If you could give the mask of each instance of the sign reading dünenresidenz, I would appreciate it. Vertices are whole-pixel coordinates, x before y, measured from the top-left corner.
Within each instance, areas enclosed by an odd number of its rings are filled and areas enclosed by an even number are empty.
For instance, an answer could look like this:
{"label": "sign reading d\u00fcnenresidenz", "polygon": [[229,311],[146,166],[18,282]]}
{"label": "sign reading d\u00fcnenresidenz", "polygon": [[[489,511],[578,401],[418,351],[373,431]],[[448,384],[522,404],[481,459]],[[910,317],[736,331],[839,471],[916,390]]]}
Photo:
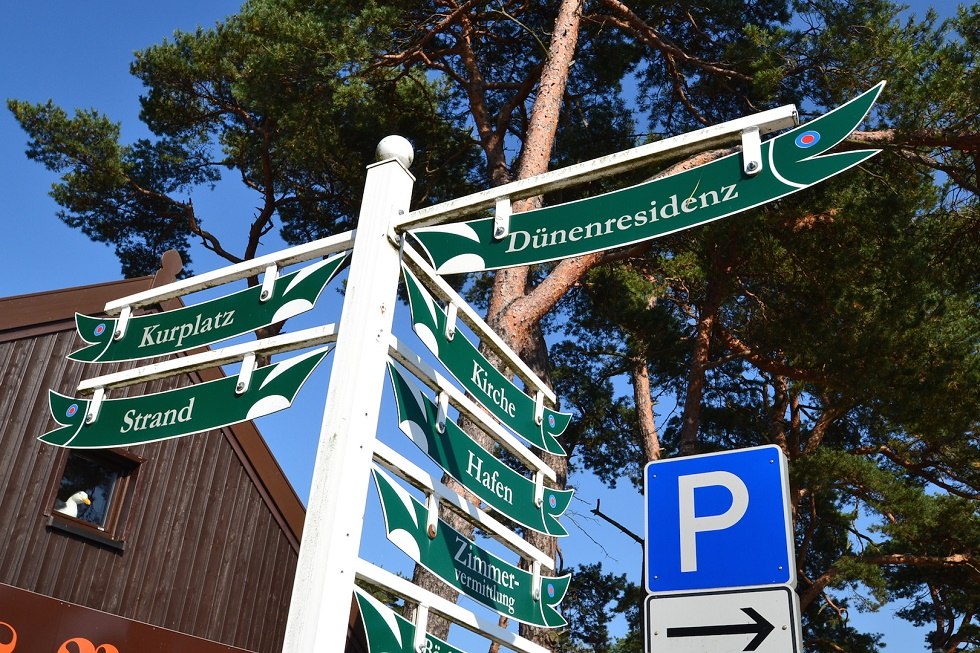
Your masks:
{"label": "sign reading d\u00fcnenresidenz", "polygon": [[495,238],[493,218],[421,228],[409,232],[421,245],[441,275],[540,263],[633,244],[723,218],[786,196],[852,168],[879,152],[875,149],[821,155],[847,137],[864,118],[883,87],[882,83],[825,115],[762,144],[763,168],[751,176],[744,174],[740,152],[671,176],[606,194],[513,215],[508,236]]}

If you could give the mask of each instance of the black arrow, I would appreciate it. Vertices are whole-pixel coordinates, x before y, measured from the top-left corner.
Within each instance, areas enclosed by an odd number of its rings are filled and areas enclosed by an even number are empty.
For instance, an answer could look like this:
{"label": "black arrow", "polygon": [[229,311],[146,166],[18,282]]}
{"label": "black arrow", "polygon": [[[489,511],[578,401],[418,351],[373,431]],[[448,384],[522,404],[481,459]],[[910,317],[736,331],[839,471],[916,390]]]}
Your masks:
{"label": "black arrow", "polygon": [[666,630],[666,637],[700,637],[720,635],[751,634],[756,635],[743,650],[748,651],[755,651],[775,627],[752,608],[740,608],[744,613],[753,619],[754,623],[724,625],[714,626],[705,626],[670,628]]}

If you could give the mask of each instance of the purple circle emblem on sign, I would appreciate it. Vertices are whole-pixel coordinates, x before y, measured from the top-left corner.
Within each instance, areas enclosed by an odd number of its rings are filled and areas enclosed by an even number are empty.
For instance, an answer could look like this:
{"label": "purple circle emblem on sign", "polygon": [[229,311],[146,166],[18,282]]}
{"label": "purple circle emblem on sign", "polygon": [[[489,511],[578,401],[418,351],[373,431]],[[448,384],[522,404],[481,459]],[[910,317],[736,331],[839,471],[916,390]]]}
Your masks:
{"label": "purple circle emblem on sign", "polygon": [[66,412],[66,417],[73,417],[77,413],[79,408],[78,405],[73,403],[68,408]]}
{"label": "purple circle emblem on sign", "polygon": [[548,418],[548,423],[551,428],[555,428],[556,422],[554,415],[549,415]]}
{"label": "purple circle emblem on sign", "polygon": [[553,585],[554,584],[549,583],[547,586],[547,591],[550,598],[554,598],[555,594],[555,589]]}
{"label": "purple circle emblem on sign", "polygon": [[801,148],[809,148],[816,144],[820,139],[820,135],[817,131],[809,130],[798,135],[795,140],[796,145]]}
{"label": "purple circle emblem on sign", "polygon": [[557,506],[557,501],[555,496],[550,494],[549,499],[549,504],[552,509],[556,508]]}
{"label": "purple circle emblem on sign", "polygon": [[106,326],[105,323],[99,323],[94,330],[94,334],[95,336],[99,336],[103,334],[106,330]]}

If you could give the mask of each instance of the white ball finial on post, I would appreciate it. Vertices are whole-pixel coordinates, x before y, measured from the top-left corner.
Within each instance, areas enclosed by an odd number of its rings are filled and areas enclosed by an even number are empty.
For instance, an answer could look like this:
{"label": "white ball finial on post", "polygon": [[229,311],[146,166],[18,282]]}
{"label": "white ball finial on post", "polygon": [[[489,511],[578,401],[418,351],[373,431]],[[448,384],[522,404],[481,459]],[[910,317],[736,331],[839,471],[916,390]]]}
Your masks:
{"label": "white ball finial on post", "polygon": [[376,161],[381,161],[394,158],[406,169],[410,168],[414,160],[414,149],[412,145],[406,138],[396,135],[391,135],[382,139],[379,143],[376,150]]}

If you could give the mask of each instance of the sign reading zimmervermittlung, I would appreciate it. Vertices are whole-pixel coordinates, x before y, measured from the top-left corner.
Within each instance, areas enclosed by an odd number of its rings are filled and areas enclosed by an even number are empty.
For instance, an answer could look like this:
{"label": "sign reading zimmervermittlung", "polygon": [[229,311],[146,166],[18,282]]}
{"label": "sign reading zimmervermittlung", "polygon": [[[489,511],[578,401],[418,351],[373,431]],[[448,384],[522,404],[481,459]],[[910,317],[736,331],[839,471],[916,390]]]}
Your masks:
{"label": "sign reading zimmervermittlung", "polygon": [[563,599],[568,587],[570,576],[554,577],[542,576],[535,586],[532,574],[483,549],[441,520],[437,520],[437,528],[432,538],[427,532],[427,508],[376,468],[374,476],[381,500],[388,538],[414,560],[451,586],[478,602],[509,618],[537,626],[552,628],[564,626],[568,622],[554,609]]}
{"label": "sign reading zimmervermittlung", "polygon": [[248,390],[241,394],[236,394],[237,377],[229,377],[160,393],[103,401],[95,421],[87,424],[86,419],[91,404],[90,400],[65,396],[53,391],[48,392],[51,414],[61,426],[39,437],[41,441],[54,445],[75,448],[103,448],[141,444],[197,433],[257,418],[289,407],[299,389],[330,349],[323,348],[254,370]]}
{"label": "sign reading zimmervermittlung", "polygon": [[563,432],[568,425],[571,415],[544,408],[540,424],[535,418],[535,400],[522,392],[481,355],[477,349],[465,336],[457,331],[452,338],[447,336],[447,314],[433,299],[418,280],[407,268],[403,268],[409,300],[414,330],[418,336],[474,398],[505,424],[534,445],[556,455],[565,455],[565,450],[555,438]]}
{"label": "sign reading zimmervermittlung", "polygon": [[283,276],[275,281],[272,294],[265,302],[260,299],[262,288],[257,286],[198,304],[164,312],[132,317],[122,338],[115,339],[118,319],[76,314],[76,326],[79,336],[89,345],[69,355],[72,360],[101,363],[141,359],[180,352],[232,338],[287,319],[311,309],[324,288],[334,277],[348,258],[345,253]]}
{"label": "sign reading zimmervermittlung", "polygon": [[687,171],[610,193],[510,216],[510,233],[502,239],[495,239],[493,218],[419,228],[411,231],[441,275],[540,263],[605,250],[636,243],[736,214],[798,191],[862,163],[879,150],[864,150],[819,156],[843,140],[862,121],[883,88],[884,82],[823,116],[762,144],[763,170],[750,177],[742,171],[742,155],[737,153]]}
{"label": "sign reading zimmervermittlung", "polygon": [[446,419],[444,432],[438,432],[436,405],[389,362],[389,372],[395,394],[400,429],[424,452],[438,464],[451,476],[495,510],[524,526],[552,536],[564,536],[569,534],[557,519],[568,507],[573,491],[545,487],[541,505],[535,504],[535,483],[512,469],[485,450],[450,419]]}

